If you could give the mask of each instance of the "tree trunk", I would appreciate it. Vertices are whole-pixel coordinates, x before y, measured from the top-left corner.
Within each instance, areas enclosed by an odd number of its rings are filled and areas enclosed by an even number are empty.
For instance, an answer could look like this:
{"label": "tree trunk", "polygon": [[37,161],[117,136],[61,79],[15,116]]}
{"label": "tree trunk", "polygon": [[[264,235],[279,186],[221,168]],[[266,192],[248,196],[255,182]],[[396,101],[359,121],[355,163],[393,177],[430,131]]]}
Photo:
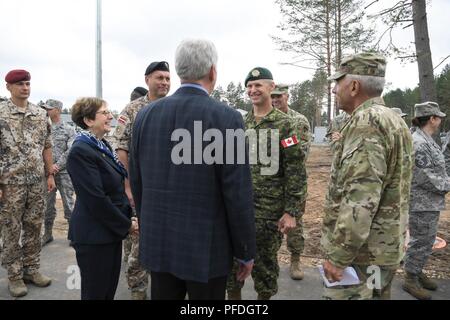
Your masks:
{"label": "tree trunk", "polygon": [[[330,0],[325,1],[326,19],[326,31],[327,53],[326,61],[327,67],[327,77],[331,76],[331,44],[331,34],[330,19],[331,21],[330,14]],[[332,83],[328,82],[327,89],[327,112],[328,124],[331,123],[331,84]]]}
{"label": "tree trunk", "polygon": [[[437,92],[434,79],[432,58],[429,40],[426,9],[426,0],[412,0],[413,20],[416,52],[419,75],[419,85],[421,100],[423,101],[432,101],[437,102]],[[441,146],[440,130],[438,130],[433,136],[434,140]]]}
{"label": "tree trunk", "polygon": [[418,67],[419,75],[419,84],[421,99],[423,101],[437,101],[437,96],[433,71],[433,66],[428,33],[426,7],[426,0],[413,0],[412,2],[413,16],[415,43]]}
{"label": "tree trunk", "polygon": [[[342,31],[341,4],[341,0],[336,0],[335,7],[335,12],[336,12],[335,16],[336,22],[335,21],[336,31],[336,51],[335,56],[336,64],[335,62],[336,70],[339,68],[341,62],[342,56]],[[337,114],[337,102],[334,98],[333,119]]]}

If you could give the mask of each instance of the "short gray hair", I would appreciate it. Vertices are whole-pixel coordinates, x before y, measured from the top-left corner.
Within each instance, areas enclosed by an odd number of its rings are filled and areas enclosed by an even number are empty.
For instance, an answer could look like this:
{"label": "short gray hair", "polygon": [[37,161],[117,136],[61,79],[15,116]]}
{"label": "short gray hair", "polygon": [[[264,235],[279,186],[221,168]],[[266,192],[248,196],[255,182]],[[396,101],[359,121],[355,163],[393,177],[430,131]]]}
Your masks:
{"label": "short gray hair", "polygon": [[183,80],[199,80],[206,76],[213,65],[217,66],[218,55],[215,46],[211,41],[198,39],[189,39],[181,42],[176,51],[175,60],[175,66],[178,76]]}
{"label": "short gray hair", "polygon": [[384,77],[372,76],[361,75],[347,74],[347,77],[353,80],[360,82],[361,85],[364,91],[368,94],[372,96],[381,96],[382,93],[384,89],[385,83],[385,79]]}

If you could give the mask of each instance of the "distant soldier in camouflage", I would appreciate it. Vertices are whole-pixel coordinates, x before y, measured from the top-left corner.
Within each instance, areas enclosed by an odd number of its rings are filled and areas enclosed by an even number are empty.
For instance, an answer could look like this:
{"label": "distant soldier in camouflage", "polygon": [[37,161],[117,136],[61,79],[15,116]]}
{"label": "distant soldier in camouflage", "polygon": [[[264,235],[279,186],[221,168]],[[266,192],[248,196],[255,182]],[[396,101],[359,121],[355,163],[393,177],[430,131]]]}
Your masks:
{"label": "distant soldier in camouflage", "polygon": [[[404,121],[390,109],[384,106],[381,96],[384,87],[386,60],[376,53],[361,53],[344,58],[337,72],[328,79],[337,81],[333,91],[337,99],[338,107],[351,116],[340,131],[343,136],[334,153],[330,182],[325,202],[321,244],[325,253],[324,274],[330,282],[341,281],[345,267],[353,266],[360,279],[360,285],[346,286],[324,287],[324,299],[371,299],[376,296],[389,300],[392,279],[404,255],[404,245],[409,204],[409,199],[413,157],[412,140],[409,130]],[[367,283],[373,271],[376,278],[374,282]]]}
{"label": "distant soldier in camouflage", "polygon": [[52,229],[56,215],[56,191],[58,190],[61,196],[64,212],[64,218],[69,222],[74,203],[73,196],[74,192],[71,180],[66,168],[66,164],[67,156],[76,134],[75,129],[61,120],[61,114],[63,103],[57,100],[49,99],[42,106],[46,109],[52,123],[53,163],[53,171],[55,176],[56,189],[49,193],[47,197],[47,206],[44,221],[44,234],[42,238],[42,244],[43,246],[53,241]]}
{"label": "distant soldier in camouflage", "polygon": [[[270,95],[275,86],[271,72],[267,69],[258,67],[251,70],[244,82],[253,105],[253,110],[246,115],[245,120],[246,130],[252,129],[256,131],[258,146],[250,141],[250,154],[267,144],[267,150],[271,150],[271,138],[276,130],[279,134],[276,149],[280,153],[271,155],[273,161],[277,162],[278,170],[270,175],[262,174],[262,168],[268,168],[268,164],[262,164],[260,156],[258,162],[251,167],[254,192],[256,235],[256,241],[257,249],[252,276],[259,300],[267,300],[277,293],[278,289],[277,281],[279,274],[279,267],[277,257],[277,253],[280,248],[283,236],[296,226],[296,217],[301,214],[301,205],[305,202],[307,189],[305,163],[305,157],[300,140],[298,130],[291,117],[272,107]],[[237,262],[227,281],[228,300],[241,300],[241,289],[245,283],[236,280]],[[264,134],[265,129],[269,131],[265,139]]]}
{"label": "distant soldier in camouflage", "polygon": [[350,119],[350,117],[346,112],[342,112],[339,114],[333,119],[328,127],[326,135],[330,143],[330,147],[333,152],[339,148],[338,145],[341,140],[342,136],[341,130],[349,119]]}
{"label": "distant soldier in camouflage", "polygon": [[[130,95],[130,102],[131,102],[137,99],[145,96],[148,94],[148,90],[142,87],[138,87],[134,88]],[[124,255],[123,259],[125,264],[129,263],[128,262],[128,258],[130,255],[132,247],[132,242],[130,237],[124,241],[123,250],[124,248]],[[110,140],[115,140],[114,136],[110,137],[113,138]]]}
{"label": "distant soldier in camouflage", "polygon": [[394,108],[391,108],[393,111],[400,115],[401,118],[405,119],[408,115],[408,114],[403,112],[400,108],[392,107]]}
{"label": "distant soldier in camouflage", "polygon": [[142,87],[138,86],[139,87],[134,88],[130,95],[130,102],[131,102],[137,99],[145,96],[148,94],[148,90]]}
{"label": "distant soldier in camouflage", "polygon": [[[117,126],[114,132],[114,137],[116,141],[115,149],[116,149],[119,159],[124,165],[127,170],[129,161],[128,157],[130,144],[132,136],[132,127],[137,114],[141,108],[153,101],[166,96],[170,89],[170,72],[168,62],[152,62],[147,68],[145,72],[145,80],[148,87],[148,94],[129,103],[120,114]],[[133,300],[144,300],[148,298],[146,294],[148,287],[148,274],[140,265],[138,260],[139,244],[139,239],[138,235],[129,235],[125,241],[125,248],[130,247],[130,254],[128,258],[126,273],[128,283]],[[125,179],[125,191],[130,201],[133,208],[134,203],[128,179]]]}
{"label": "distant soldier in camouflage", "polygon": [[0,187],[1,191],[0,206],[0,221],[3,243],[2,264],[7,270],[9,283],[8,287],[11,295],[15,297],[27,295],[27,288],[24,281],[43,287],[50,285],[51,279],[39,273],[41,244],[40,237],[42,222],[46,201],[46,194],[55,188],[55,183],[53,175],[51,128],[45,111],[28,101],[30,93],[30,73],[24,70],[12,70],[5,76],[6,86],[12,97],[7,101],[0,104]]}
{"label": "distant soldier in camouflage", "polygon": [[440,111],[438,104],[433,102],[427,102],[415,105],[413,124],[417,127],[413,135],[415,159],[411,189],[409,224],[410,239],[406,253],[404,268],[405,272],[405,281],[402,288],[418,299],[423,300],[428,300],[432,298],[430,292],[426,290],[437,290],[437,284],[426,276],[422,271],[430,255],[436,237],[440,211],[445,209],[445,194],[450,191],[450,179],[446,172],[444,156],[439,146],[431,136],[438,131],[442,120],[446,115]]}
{"label": "distant soldier in camouflage", "polygon": [[[288,107],[289,93],[289,85],[277,84],[271,94],[272,101],[272,105],[292,118],[298,129],[300,140],[305,156],[306,160],[308,156],[311,142],[311,129],[308,119],[302,114]],[[291,255],[290,275],[293,280],[302,280],[304,277],[304,273],[300,266],[300,257],[303,252],[305,239],[303,232],[303,223],[302,218],[305,212],[306,201],[301,204],[300,211],[302,213],[297,216],[296,227],[287,233],[287,247]]]}

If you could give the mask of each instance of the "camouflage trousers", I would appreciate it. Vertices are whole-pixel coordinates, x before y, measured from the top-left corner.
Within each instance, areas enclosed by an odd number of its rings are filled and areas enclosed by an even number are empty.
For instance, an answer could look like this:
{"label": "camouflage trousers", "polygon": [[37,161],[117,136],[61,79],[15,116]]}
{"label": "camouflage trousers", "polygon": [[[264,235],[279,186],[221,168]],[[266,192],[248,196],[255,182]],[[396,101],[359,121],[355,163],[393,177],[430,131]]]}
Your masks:
{"label": "camouflage trousers", "polygon": [[52,228],[56,215],[56,195],[57,189],[60,193],[64,210],[64,218],[69,221],[74,205],[74,201],[73,196],[74,192],[72,184],[70,177],[68,173],[60,173],[55,176],[56,189],[53,191],[47,194],[47,207],[46,207],[44,223],[46,228]]}
{"label": "camouflage trousers", "polygon": [[421,273],[428,259],[432,252],[432,248],[436,237],[440,213],[439,211],[423,212],[412,211],[409,215],[409,225],[410,241],[406,253],[404,267],[405,271],[413,274],[417,274]]}
{"label": "camouflage trousers", "polygon": [[[391,296],[391,286],[397,266],[378,266],[379,273],[374,272],[370,265],[352,265],[356,272],[360,281],[360,285],[340,286],[326,288],[324,284],[323,299],[328,300],[367,300],[371,299],[378,300],[390,300]],[[378,276],[378,280],[374,278]]]}
{"label": "camouflage trousers", "polygon": [[[282,242],[282,233],[278,231],[278,220],[255,219],[256,235],[256,253],[252,275],[255,290],[259,295],[272,296],[276,294],[278,290],[277,280],[279,275],[279,268],[277,254]],[[237,271],[239,266],[238,262],[235,260],[232,271],[228,278],[227,285],[227,291],[240,289],[244,286],[244,282],[240,282],[236,280]]]}
{"label": "camouflage trousers", "polygon": [[27,274],[32,274],[38,271],[40,267],[40,259],[41,243],[40,236],[42,221],[46,203],[46,186],[44,182],[30,185],[2,185],[3,192],[2,205],[0,212],[0,223],[2,231],[3,248],[2,257],[2,266],[6,268],[8,273],[8,278],[12,281],[22,279],[24,270]]}
{"label": "camouflage trousers", "polygon": [[[300,255],[303,253],[305,240],[303,230],[303,214],[301,214],[296,219],[296,227],[288,232],[287,237],[287,248],[289,252],[293,255]],[[301,213],[305,213],[305,208],[306,202],[304,202],[301,207],[300,210]]]}
{"label": "camouflage trousers", "polygon": [[[146,270],[142,268],[140,264],[138,259],[139,253],[139,235],[128,235],[125,240],[124,248],[131,248],[126,259],[127,259],[126,276],[127,281],[130,291],[136,291],[147,292],[148,286],[148,281],[149,275]],[[127,250],[125,249],[125,254],[127,254]]]}

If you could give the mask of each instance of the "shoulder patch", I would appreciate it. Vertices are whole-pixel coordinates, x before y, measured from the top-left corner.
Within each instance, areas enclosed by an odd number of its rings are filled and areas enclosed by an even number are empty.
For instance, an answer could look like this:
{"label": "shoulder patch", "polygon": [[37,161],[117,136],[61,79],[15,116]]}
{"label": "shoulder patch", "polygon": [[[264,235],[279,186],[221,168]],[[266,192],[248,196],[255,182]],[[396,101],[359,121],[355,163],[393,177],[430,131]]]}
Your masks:
{"label": "shoulder patch", "polygon": [[415,154],[415,164],[418,168],[422,169],[431,167],[432,163],[430,158],[428,156],[424,151],[418,150]]}

